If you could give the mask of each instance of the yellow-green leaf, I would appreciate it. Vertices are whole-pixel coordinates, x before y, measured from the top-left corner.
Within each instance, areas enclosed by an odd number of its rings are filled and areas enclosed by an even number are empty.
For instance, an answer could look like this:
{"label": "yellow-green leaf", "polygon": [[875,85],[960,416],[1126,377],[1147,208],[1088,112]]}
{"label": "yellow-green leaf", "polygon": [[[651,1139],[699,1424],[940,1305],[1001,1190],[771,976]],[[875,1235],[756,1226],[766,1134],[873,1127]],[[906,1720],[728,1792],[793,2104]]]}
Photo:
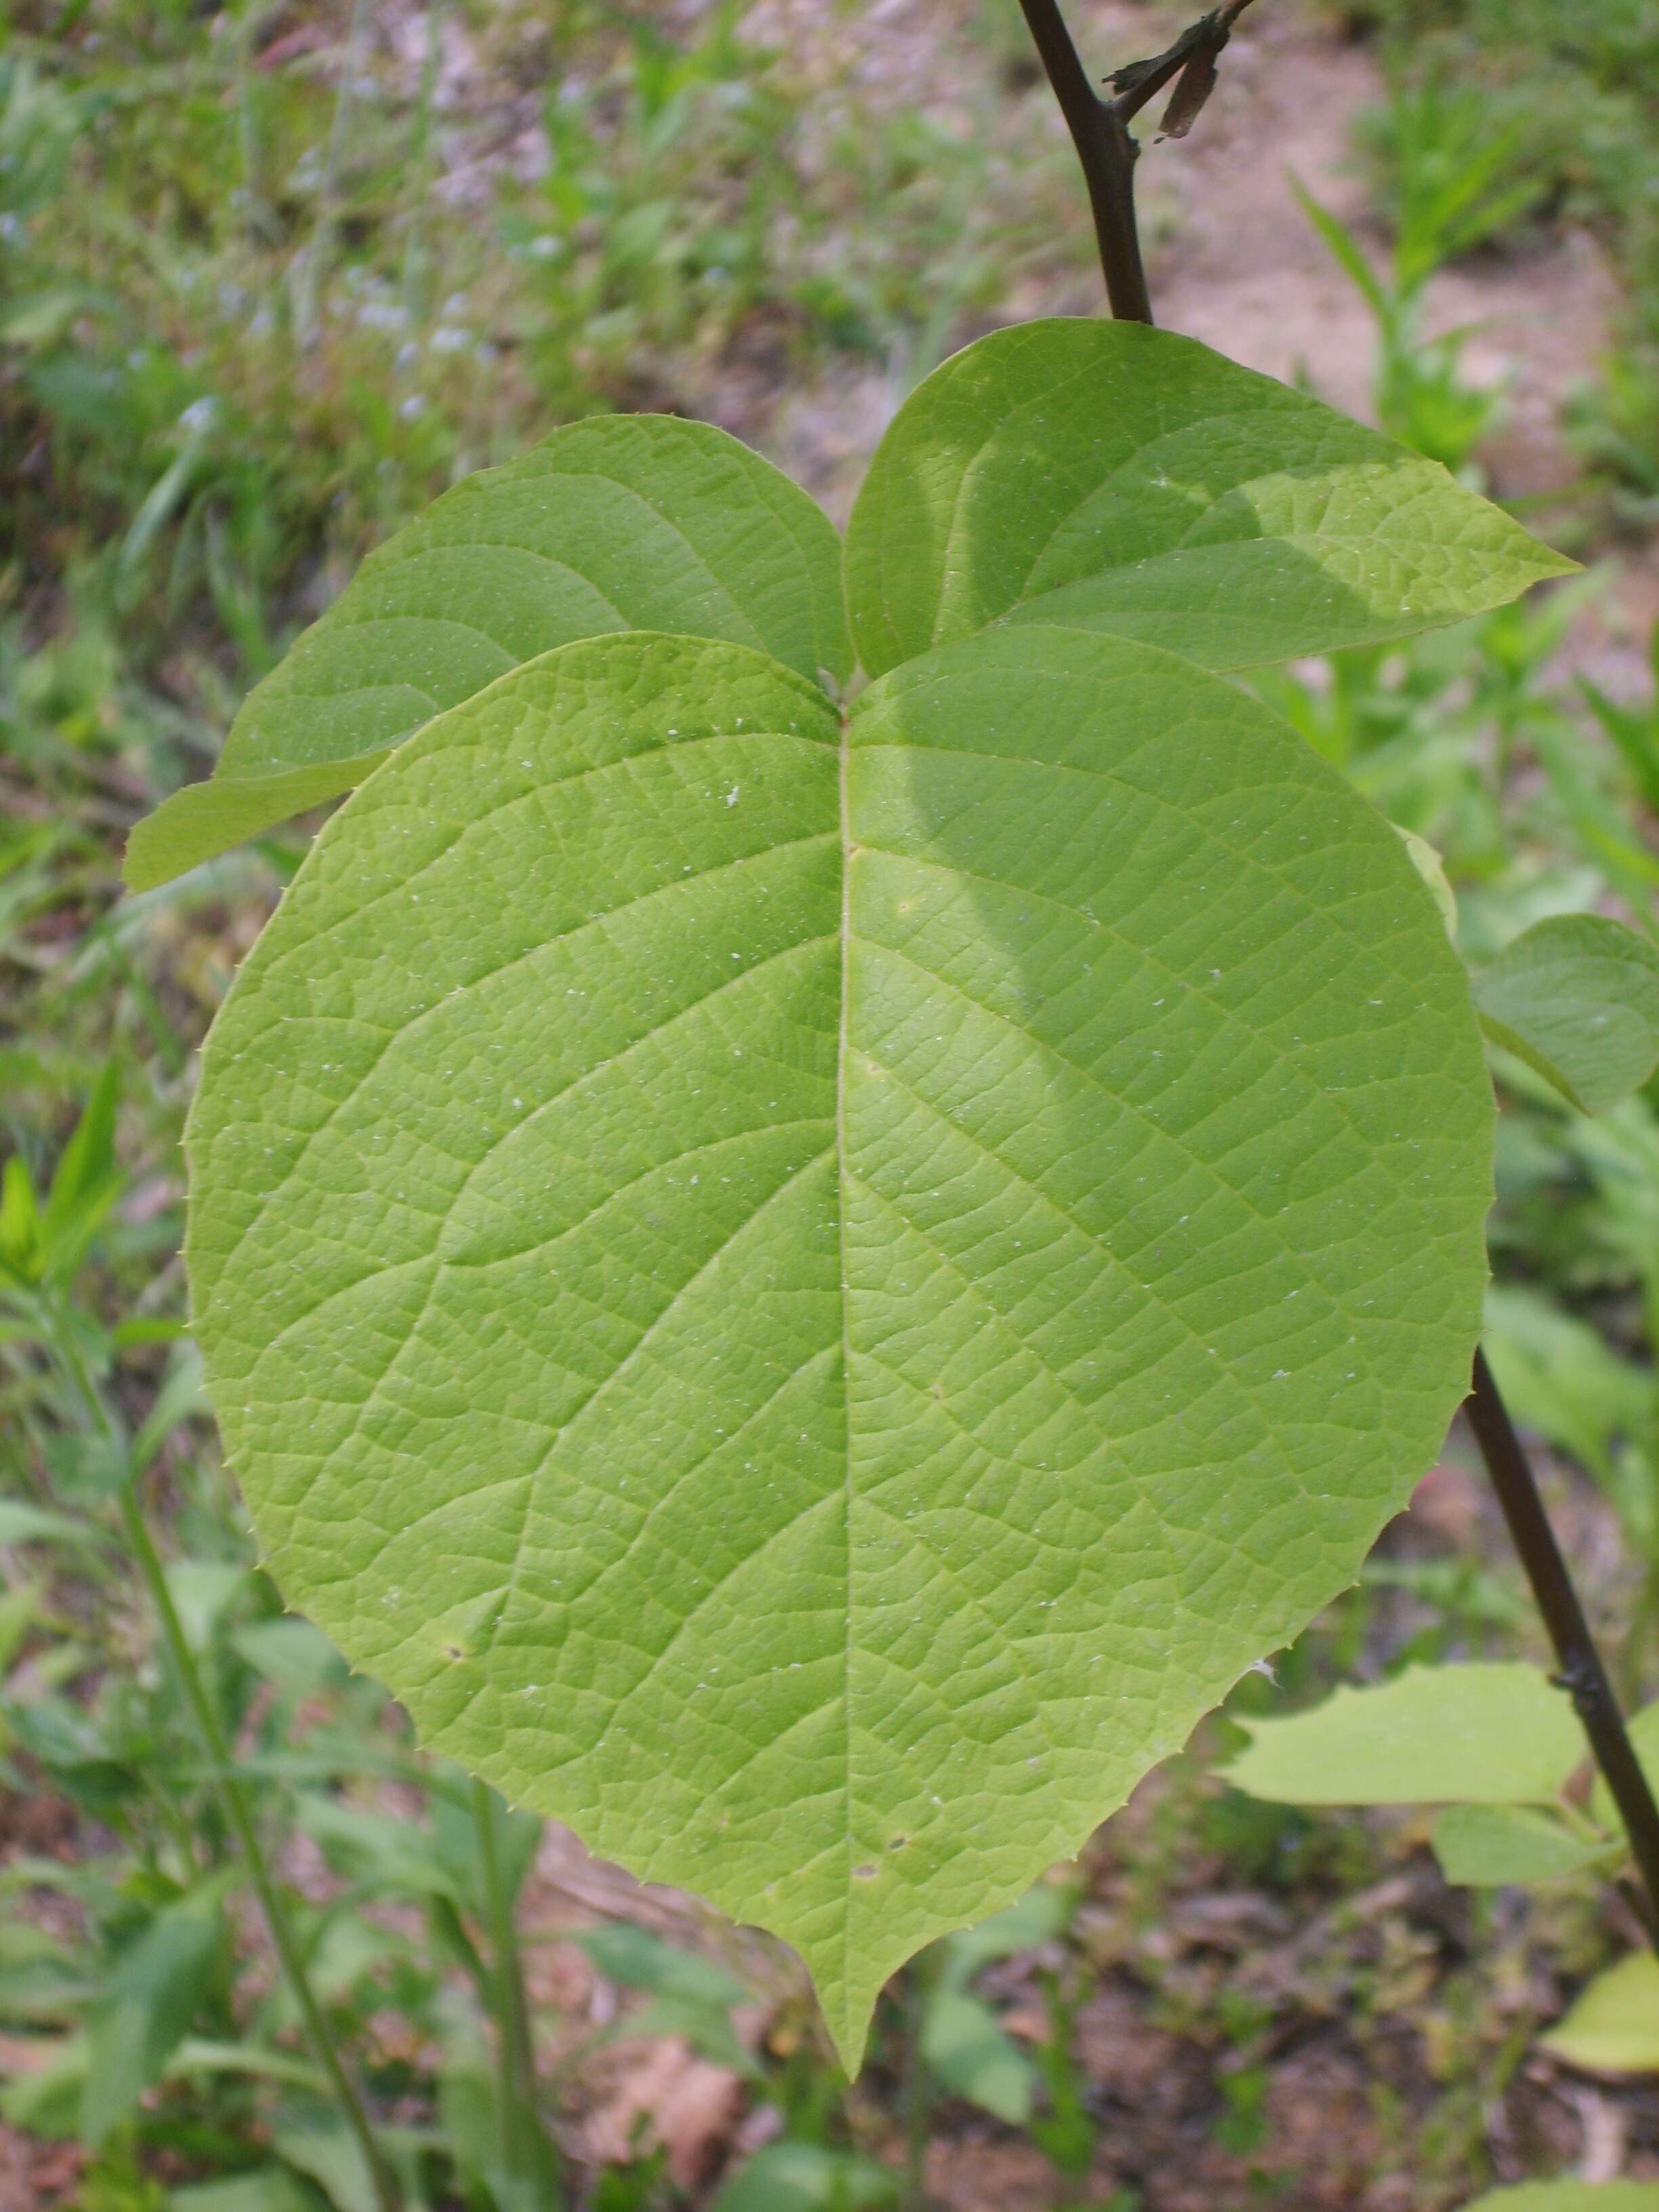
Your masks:
{"label": "yellow-green leaf", "polygon": [[1615,1865],[1625,1856],[1622,1843],[1578,1832],[1557,1816],[1528,1806],[1483,1804],[1450,1805],[1436,1818],[1432,1831],[1433,1849],[1449,1882],[1476,1886],[1534,1883]]}
{"label": "yellow-green leaf", "polygon": [[1594,1979],[1583,1990],[1561,2021],[1540,2039],[1540,2046],[1572,2064],[1596,2073],[1659,2073],[1659,1960],[1648,1952],[1634,1954]]}
{"label": "yellow-green leaf", "polygon": [[212,778],[177,793],[132,833],[124,870],[130,889],[149,889],[272,825],[354,787],[407,735],[528,659],[571,640],[637,629],[726,639],[765,651],[810,679],[849,673],[836,532],[811,499],[769,463],[716,428],[661,416],[599,417],[567,427],[507,465],[468,477],[367,560],[340,599],[244,702]]}
{"label": "yellow-green leaf", "polygon": [[1194,340],[1127,322],[1050,319],[995,332],[945,362],[910,395],[886,433],[852,514],[847,547],[848,607],[863,665],[876,675],[928,648],[1003,620],[1094,628],[1164,646],[1212,668],[1235,668],[1406,635],[1506,602],[1538,580],[1574,568],[1433,464],[1275,380],[1241,367]]}
{"label": "yellow-green leaf", "polygon": [[921,1944],[1009,1904],[1084,1838],[1243,1673],[1343,1588],[1436,1450],[1466,1385],[1484,1278],[1492,1101],[1466,983],[1431,900],[1395,832],[1274,715],[1228,684],[1132,641],[1026,627],[954,646],[876,684],[843,723],[817,684],[738,646],[639,635],[574,644],[526,666],[401,746],[321,834],[215,1024],[188,1137],[194,1315],[228,1449],[285,1594],[406,1703],[425,1739],[647,1878],[685,1884],[800,1948],[850,2064],[885,1976]]}

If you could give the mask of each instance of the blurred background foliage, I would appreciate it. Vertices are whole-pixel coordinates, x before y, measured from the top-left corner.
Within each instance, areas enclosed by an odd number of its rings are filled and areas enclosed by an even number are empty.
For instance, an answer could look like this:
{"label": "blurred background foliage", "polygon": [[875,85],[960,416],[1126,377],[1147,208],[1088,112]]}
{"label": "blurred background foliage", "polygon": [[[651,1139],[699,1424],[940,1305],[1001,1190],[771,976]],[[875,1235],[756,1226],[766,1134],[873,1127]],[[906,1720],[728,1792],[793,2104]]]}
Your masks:
{"label": "blurred background foliage", "polygon": [[[418,1754],[398,1712],[281,1602],[260,1570],[200,1401],[185,1322],[179,1137],[199,1037],[306,842],[286,831],[143,898],[118,896],[123,837],[155,799],[209,768],[239,700],[390,529],[450,483],[584,412],[653,406],[716,419],[775,455],[839,512],[887,412],[946,351],[1000,319],[1096,308],[1090,240],[1070,158],[1010,0],[9,0],[0,7],[0,2205],[131,2212],[373,2212],[374,2180],[331,2098],[252,1896],[241,1805],[313,1996],[370,2115],[397,2193],[435,2212],[1110,2206],[1115,2212],[1455,2206],[1496,2176],[1659,2172],[1659,2062],[1592,2076],[1538,2054],[1534,2034],[1633,1940],[1627,1909],[1596,1879],[1469,1894],[1443,1884],[1419,1820],[1258,1804],[1209,1772],[1242,1735],[1224,1716],[1025,1905],[917,1961],[884,2003],[872,2068],[851,2087],[833,2069],[787,1957],[678,1898],[643,1893]],[[1440,849],[1476,963],[1544,914],[1595,908],[1659,930],[1659,0],[1261,0],[1193,146],[1142,165],[1155,293],[1188,265],[1231,161],[1278,177],[1287,161],[1263,88],[1349,84],[1339,158],[1274,204],[1284,244],[1368,329],[1370,411],[1396,435],[1483,483],[1589,565],[1553,594],[1416,642],[1265,673],[1259,689],[1389,817]],[[1492,1338],[1633,1698],[1659,1692],[1659,1091],[1591,1122],[1503,1064]],[[1457,1438],[1355,1590],[1232,1702],[1243,1716],[1290,1709],[1422,1659],[1540,1654],[1529,1604]],[[1519,400],[1445,302],[1535,283],[1540,343],[1567,253],[1592,258],[1606,307],[1530,432],[1542,477],[1512,462]],[[1152,0],[1078,0],[1078,27],[1103,68],[1164,43],[1180,16]]]}

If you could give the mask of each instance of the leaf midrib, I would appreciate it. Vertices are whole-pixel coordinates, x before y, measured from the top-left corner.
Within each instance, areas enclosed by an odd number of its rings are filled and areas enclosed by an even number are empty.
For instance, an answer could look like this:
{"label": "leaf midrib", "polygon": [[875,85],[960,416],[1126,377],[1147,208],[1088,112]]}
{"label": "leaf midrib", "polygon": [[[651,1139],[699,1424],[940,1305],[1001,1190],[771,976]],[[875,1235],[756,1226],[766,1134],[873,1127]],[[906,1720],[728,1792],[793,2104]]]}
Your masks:
{"label": "leaf midrib", "polygon": [[844,1782],[847,1816],[843,1823],[843,1911],[841,1917],[842,1989],[850,1982],[853,1968],[850,1934],[853,1868],[852,1809],[854,1800],[852,1764],[851,1697],[854,1607],[854,1484],[853,1473],[850,1343],[848,1334],[850,1294],[847,1243],[848,1191],[846,1103],[851,972],[851,866],[856,850],[851,837],[849,778],[851,751],[850,716],[843,711],[839,720],[837,754],[838,825],[842,854],[839,925],[840,977],[835,1113],[838,1270],[840,1278],[841,1347],[844,1477],[844,1539],[846,1549],[846,1602],[844,1613],[842,1722],[845,1733]]}

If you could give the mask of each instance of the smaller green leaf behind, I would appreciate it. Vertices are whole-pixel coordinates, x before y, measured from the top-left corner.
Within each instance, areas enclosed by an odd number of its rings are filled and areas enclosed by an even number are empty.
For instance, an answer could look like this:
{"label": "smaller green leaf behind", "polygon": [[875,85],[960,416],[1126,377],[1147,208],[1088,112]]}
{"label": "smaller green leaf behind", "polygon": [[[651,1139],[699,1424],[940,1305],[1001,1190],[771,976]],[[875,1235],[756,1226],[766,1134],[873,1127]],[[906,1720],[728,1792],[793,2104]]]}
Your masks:
{"label": "smaller green leaf behind", "polygon": [[[1651,1786],[1659,1790],[1659,1701],[1646,1705],[1627,1720],[1627,1733],[1633,1750]],[[1605,1780],[1598,1771],[1593,1779],[1589,1808],[1592,1817],[1610,1832],[1620,1832],[1623,1829],[1620,1817]]]}
{"label": "smaller green leaf behind", "polygon": [[1061,1932],[1070,1912],[1066,1893],[1046,1884],[1036,1887],[1019,1902],[981,1923],[947,1937],[939,1948],[938,1972],[923,2001],[920,2039],[921,2057],[943,2087],[1012,2125],[1024,2125],[1034,2110],[1039,2079],[1036,2063],[1004,2029],[994,2008],[969,1986],[981,1967],[1024,1950],[1034,1949]]}
{"label": "smaller green leaf behind", "polygon": [[178,792],[133,832],[124,871],[129,889],[148,890],[278,823],[356,787],[402,738],[532,658],[580,638],[641,629],[728,641],[763,651],[801,676],[842,680],[850,671],[836,531],[814,502],[771,465],[714,427],[664,416],[606,416],[568,426],[508,465],[470,477],[365,561],[349,587],[243,704],[211,779]]}
{"label": "smaller green leaf behind", "polygon": [[82,2134],[88,2143],[98,2143],[136,2107],[143,2093],[159,2080],[208,1993],[222,1937],[219,1886],[216,1881],[162,1911],[124,1954],[94,2008],[88,2024],[89,2063],[82,2095]]}
{"label": "smaller green leaf behind", "polygon": [[1659,949],[1617,921],[1595,915],[1548,917],[1524,932],[1471,981],[1483,1028],[1492,1041],[1515,1054],[1558,1089],[1571,1105],[1589,1115],[1604,1112],[1645,1081],[1659,1061]]}
{"label": "smaller green leaf behind", "polygon": [[1231,362],[1194,340],[1128,323],[1050,319],[993,333],[945,362],[913,393],[886,432],[852,514],[847,544],[848,599],[855,644],[871,675],[1001,619],[1103,629],[1165,647],[1212,669],[1231,669],[1403,635],[1497,605],[1573,567],[1434,465],[1291,388]]}
{"label": "smaller green leaf behind", "polygon": [[1412,862],[1428,889],[1443,921],[1449,936],[1455,943],[1459,919],[1455,896],[1448,879],[1443,859],[1437,848],[1425,839],[1396,823],[1393,825],[1402,840]]}
{"label": "smaller green leaf behind", "polygon": [[1033,2062],[1003,2030],[992,2007],[972,1992],[948,1986],[934,1990],[926,2004],[919,2041],[921,2055],[932,2073],[946,2089],[1011,2125],[1024,2126],[1031,2117],[1038,2080]]}
{"label": "smaller green leaf behind", "polygon": [[1510,1806],[1552,1804],[1586,1750],[1570,1700],[1538,1668],[1519,1662],[1478,1662],[1443,1668],[1413,1668],[1384,1684],[1357,1690],[1343,1686],[1319,1708],[1285,1719],[1243,1721],[1253,1741],[1221,1773],[1232,1785],[1272,1802],[1331,1805],[1396,1805],[1426,1803]]}
{"label": "smaller green leaf behind", "polygon": [[1568,1828],[1563,1821],[1528,1806],[1450,1805],[1437,1816],[1432,1829],[1432,1846],[1448,1881],[1462,1886],[1492,1887],[1547,1881],[1615,1864],[1624,1855],[1622,1844],[1607,1838],[1589,1837]]}
{"label": "smaller green leaf behind", "polygon": [[136,826],[128,842],[123,875],[129,890],[151,890],[301,812],[338,797],[362,780],[387,757],[384,748],[270,774],[235,774],[227,750],[217,771],[205,780],[183,787]]}
{"label": "smaller green leaf behind", "polygon": [[1567,2180],[1527,2184],[1486,2192],[1464,2208],[1464,2212],[1659,2212],[1659,2184],[1620,2181],[1600,2183]]}
{"label": "smaller green leaf behind", "polygon": [[1540,2039],[1541,2047],[1572,2064],[1601,2073],[1659,2073],[1659,1960],[1644,1952],[1632,1954],[1591,1981],[1555,2027]]}
{"label": "smaller green leaf behind", "polygon": [[1483,1344],[1500,1389],[1514,1416],[1575,1459],[1611,1492],[1619,1489],[1616,1438],[1642,1436],[1652,1417],[1653,1395],[1650,1376],[1614,1352],[1598,1331],[1535,1292],[1521,1286],[1492,1285],[1486,1293]]}
{"label": "smaller green leaf behind", "polygon": [[876,2212],[896,2203],[897,2179],[890,2169],[868,2158],[804,2142],[787,2141],[769,2145],[746,2163],[715,2199],[714,2212]]}

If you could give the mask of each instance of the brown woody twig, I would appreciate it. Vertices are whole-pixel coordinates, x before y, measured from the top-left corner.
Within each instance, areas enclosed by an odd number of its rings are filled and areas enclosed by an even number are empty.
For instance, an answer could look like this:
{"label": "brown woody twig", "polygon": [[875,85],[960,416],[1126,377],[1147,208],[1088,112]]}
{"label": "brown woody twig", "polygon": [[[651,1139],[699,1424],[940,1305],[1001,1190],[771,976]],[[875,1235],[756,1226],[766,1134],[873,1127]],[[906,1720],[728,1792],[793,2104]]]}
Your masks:
{"label": "brown woody twig", "polygon": [[1216,82],[1216,61],[1249,0],[1228,0],[1190,27],[1162,54],[1121,67],[1108,77],[1111,97],[1099,95],[1085,74],[1056,0],[1020,0],[1028,27],[1075,146],[1087,185],[1103,272],[1114,317],[1150,324],[1153,319],[1139,247],[1133,198],[1133,173],[1139,149],[1128,122],[1173,79],[1176,87],[1161,125],[1164,135],[1181,138],[1191,129]]}
{"label": "brown woody twig", "polygon": [[1558,1659],[1560,1684],[1571,1696],[1593,1753],[1622,1819],[1644,1892],[1633,1899],[1651,1941],[1659,1949],[1659,1807],[1631,1743],[1614,1693],[1549,1520],[1533,1474],[1484,1354],[1477,1350],[1465,1411]]}

